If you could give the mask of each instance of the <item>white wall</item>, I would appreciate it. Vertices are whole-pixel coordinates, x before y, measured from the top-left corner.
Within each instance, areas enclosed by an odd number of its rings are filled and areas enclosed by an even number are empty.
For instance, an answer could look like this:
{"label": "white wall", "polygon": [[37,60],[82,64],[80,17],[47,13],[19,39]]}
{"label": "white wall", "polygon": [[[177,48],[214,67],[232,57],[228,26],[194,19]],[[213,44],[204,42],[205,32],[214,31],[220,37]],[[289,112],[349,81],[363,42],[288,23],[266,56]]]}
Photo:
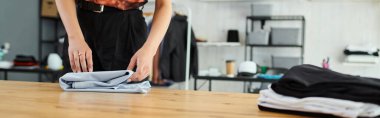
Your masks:
{"label": "white wall", "polygon": [[[227,29],[239,29],[241,40],[244,40],[245,24],[245,17],[250,14],[250,4],[269,4],[273,5],[273,15],[304,15],[307,21],[306,26],[306,52],[305,63],[320,65],[322,58],[329,56],[333,59],[332,64],[333,69],[344,72],[370,76],[380,77],[377,73],[380,66],[369,67],[351,66],[342,66],[343,56],[342,51],[346,45],[351,44],[370,43],[379,46],[380,18],[380,6],[379,1],[373,0],[285,0],[252,0],[252,2],[210,2],[190,0],[176,0],[177,3],[189,5],[193,11],[193,26],[198,37],[204,38],[210,41],[226,41]],[[201,59],[209,62],[213,66],[215,57],[226,58],[240,56],[245,53],[234,53],[238,50],[227,48],[222,50],[210,48],[200,49],[200,53],[207,53]],[[261,53],[267,50],[259,50],[256,54]],[[207,66],[207,62],[201,65]],[[277,50],[269,52],[280,52]],[[237,49],[242,51],[242,49]],[[222,52],[227,52],[222,54]]]}

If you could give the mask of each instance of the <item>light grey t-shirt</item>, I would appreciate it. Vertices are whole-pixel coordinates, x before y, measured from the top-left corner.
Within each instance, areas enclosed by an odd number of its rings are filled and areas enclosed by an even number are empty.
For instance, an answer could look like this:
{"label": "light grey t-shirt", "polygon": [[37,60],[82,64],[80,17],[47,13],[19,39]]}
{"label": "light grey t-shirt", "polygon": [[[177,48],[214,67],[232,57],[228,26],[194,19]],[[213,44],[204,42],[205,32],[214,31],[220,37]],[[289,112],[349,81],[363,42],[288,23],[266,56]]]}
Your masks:
{"label": "light grey t-shirt", "polygon": [[125,70],[119,70],[117,71],[106,71],[92,72],[72,73],[68,73],[62,76],[59,80],[60,85],[63,90],[66,91],[78,91],[99,92],[124,92],[143,93],[147,93],[149,90],[151,86],[150,87],[149,81],[146,81],[139,83],[128,84],[127,81],[129,78],[133,73],[133,71]]}

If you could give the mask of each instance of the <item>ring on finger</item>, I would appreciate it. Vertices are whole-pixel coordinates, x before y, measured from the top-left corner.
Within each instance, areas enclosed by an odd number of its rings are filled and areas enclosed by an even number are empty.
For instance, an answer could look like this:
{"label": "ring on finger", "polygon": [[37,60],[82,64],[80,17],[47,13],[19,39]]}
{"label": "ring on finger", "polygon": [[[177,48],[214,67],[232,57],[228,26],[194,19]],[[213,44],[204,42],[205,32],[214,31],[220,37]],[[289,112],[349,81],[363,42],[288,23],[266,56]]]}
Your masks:
{"label": "ring on finger", "polygon": [[85,53],[86,52],[82,52],[78,50],[77,52],[78,56],[84,55]]}

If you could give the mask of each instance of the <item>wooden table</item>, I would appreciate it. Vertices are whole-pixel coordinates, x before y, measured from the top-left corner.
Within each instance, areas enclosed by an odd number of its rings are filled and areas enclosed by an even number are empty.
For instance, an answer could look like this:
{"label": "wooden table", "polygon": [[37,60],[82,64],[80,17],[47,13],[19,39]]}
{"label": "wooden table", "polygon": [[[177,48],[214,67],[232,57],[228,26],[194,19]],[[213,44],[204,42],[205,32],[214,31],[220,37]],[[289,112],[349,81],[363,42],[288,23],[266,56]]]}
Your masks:
{"label": "wooden table", "polygon": [[121,118],[125,117],[132,118],[149,117],[147,118],[160,117],[166,118],[171,117],[177,118],[182,117],[196,118],[203,117],[212,117],[216,118],[223,117],[227,117],[244,118],[242,117],[256,118],[269,117],[267,118],[279,117],[284,118],[289,117],[294,118],[298,116],[259,111],[256,105],[258,94],[229,93],[198,91],[191,91],[162,89],[154,88],[147,94],[108,93],[84,92],[66,92],[62,91],[57,83],[18,82],[14,81],[4,81],[0,80],[0,118],[16,117],[55,118],[82,118],[86,117],[91,118]]}
{"label": "wooden table", "polygon": [[[47,78],[49,80],[53,83],[54,82],[58,79],[55,78],[59,78],[59,77],[62,73],[64,71],[60,70],[43,69],[39,68],[33,69],[24,69],[12,68],[8,69],[0,68],[0,72],[3,72],[4,74],[3,78],[4,80],[8,80],[8,72],[12,72],[27,73],[37,73],[39,74],[39,78],[38,81],[41,82],[42,82],[42,74],[44,74]],[[48,77],[49,73],[51,76],[52,77]]]}

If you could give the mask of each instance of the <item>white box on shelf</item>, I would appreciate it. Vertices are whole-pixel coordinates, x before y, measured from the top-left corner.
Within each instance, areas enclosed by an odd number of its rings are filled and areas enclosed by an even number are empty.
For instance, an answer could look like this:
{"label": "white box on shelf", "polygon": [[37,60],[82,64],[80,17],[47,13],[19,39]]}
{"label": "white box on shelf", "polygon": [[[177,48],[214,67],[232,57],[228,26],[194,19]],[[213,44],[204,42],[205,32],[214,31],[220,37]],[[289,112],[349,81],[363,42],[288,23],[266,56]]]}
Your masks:
{"label": "white box on shelf", "polygon": [[301,37],[300,28],[271,28],[271,32],[272,44],[275,45],[302,45]]}
{"label": "white box on shelf", "polygon": [[250,45],[268,45],[269,43],[269,37],[270,31],[264,30],[257,30],[259,31],[255,31],[248,33],[247,44]]}
{"label": "white box on shelf", "polygon": [[272,5],[268,4],[253,4],[252,7],[252,15],[255,16],[268,16],[272,15]]}

